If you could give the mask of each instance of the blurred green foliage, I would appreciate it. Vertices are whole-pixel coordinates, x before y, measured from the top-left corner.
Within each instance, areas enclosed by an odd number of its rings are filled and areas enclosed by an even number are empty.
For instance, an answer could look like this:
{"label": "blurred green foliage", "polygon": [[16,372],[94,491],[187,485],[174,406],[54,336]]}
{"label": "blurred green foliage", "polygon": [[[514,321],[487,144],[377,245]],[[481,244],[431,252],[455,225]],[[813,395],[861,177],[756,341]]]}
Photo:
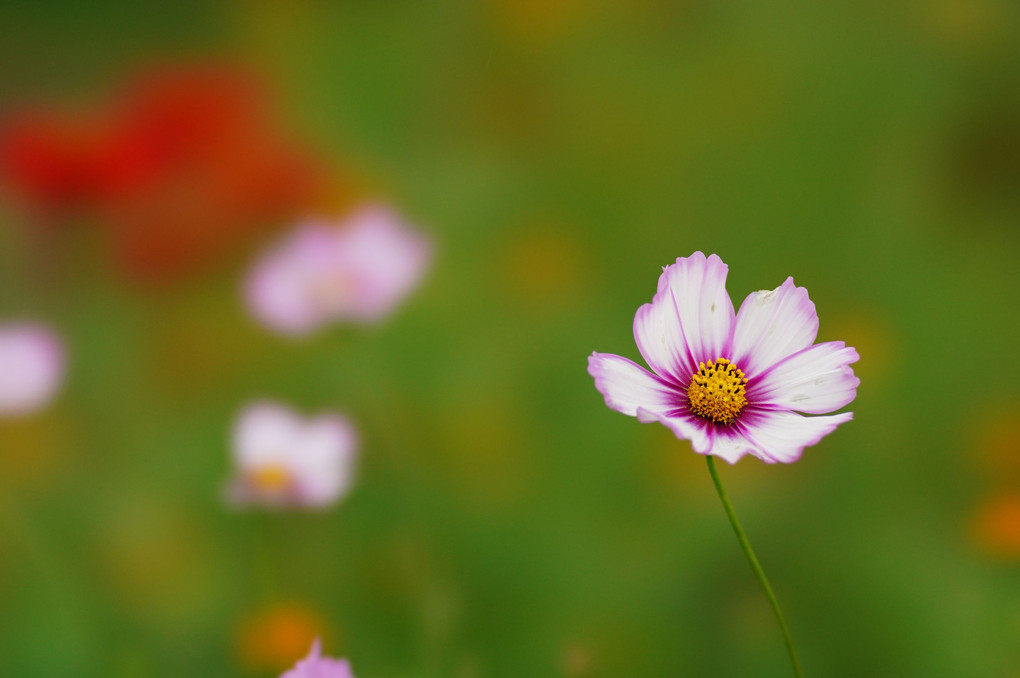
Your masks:
{"label": "blurred green foliage", "polygon": [[[780,637],[718,504],[702,460],[663,430],[606,410],[584,367],[592,349],[637,357],[630,330],[634,310],[651,298],[660,267],[699,248],[729,263],[733,300],[794,275],[818,304],[822,340],[843,339],[861,351],[856,419],[787,467],[746,460],[721,474],[782,603],[809,676],[1019,676],[1020,580],[1008,530],[980,526],[981,507],[993,497],[1020,493],[1020,397],[1016,377],[1020,195],[1020,7],[1005,0],[922,0],[844,3],[499,0],[491,3],[241,2],[227,4],[7,3],[0,11],[0,106],[30,100],[87,102],[148,61],[230,59],[269,74],[281,106],[306,141],[350,168],[438,240],[437,260],[425,284],[387,325],[376,330],[336,329],[297,343],[269,335],[246,316],[237,293],[247,253],[165,290],[138,288],[111,273],[91,230],[68,231],[56,262],[13,208],[0,210],[0,317],[43,317],[66,334],[72,356],[68,382],[56,404],[30,420],[0,422],[0,674],[14,676],[269,676],[260,639],[311,628],[323,634],[329,654],[349,656],[359,678],[788,676]],[[237,514],[221,503],[232,417],[258,396],[280,399],[309,412],[335,407],[352,415],[364,438],[358,486],[340,506],[322,514]],[[258,631],[276,605],[292,611]]]}

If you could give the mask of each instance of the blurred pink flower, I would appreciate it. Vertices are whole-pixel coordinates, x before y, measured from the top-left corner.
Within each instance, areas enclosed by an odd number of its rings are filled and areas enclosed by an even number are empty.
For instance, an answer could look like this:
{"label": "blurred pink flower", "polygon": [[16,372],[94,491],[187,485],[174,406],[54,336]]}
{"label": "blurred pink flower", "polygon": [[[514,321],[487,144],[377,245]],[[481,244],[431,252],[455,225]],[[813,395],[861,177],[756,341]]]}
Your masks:
{"label": "blurred pink flower", "polygon": [[357,446],[355,431],[348,420],[338,414],[330,413],[306,420],[285,406],[266,401],[247,406],[235,424],[233,444],[233,457],[236,475],[229,488],[228,497],[238,505],[258,505],[280,507],[324,508],[334,503],[344,495],[351,485]]}
{"label": "blurred pink flower", "polygon": [[658,421],[668,427],[678,438],[690,440],[696,453],[719,456],[732,464],[747,453],[770,463],[796,461],[806,446],[813,445],[853,416],[851,412],[828,416],[805,417],[797,413],[820,414],[831,412],[853,401],[859,381],[849,366],[860,358],[855,350],[838,341],[814,344],[820,322],[806,289],[796,287],[791,276],[776,290],[752,292],[735,315],[725,284],[728,268],[718,256],[697,252],[663,269],[653,301],[637,310],[633,332],[640,352],[652,372],[618,355],[594,353],[589,359],[589,370],[608,407],[646,422]]}
{"label": "blurred pink flower", "polygon": [[392,211],[383,207],[371,206],[362,208],[340,223],[310,222],[299,227],[256,262],[246,282],[246,297],[252,313],[267,326],[282,333],[294,335],[307,334],[330,322],[348,321],[362,323],[378,322],[390,314],[401,300],[418,284],[431,258],[431,244],[425,236],[409,227]]}
{"label": "blurred pink flower", "polygon": [[281,678],[354,678],[347,660],[340,660],[321,656],[321,641],[316,638],[307,657],[297,662],[294,668],[282,674]]}
{"label": "blurred pink flower", "polygon": [[59,388],[63,378],[65,363],[65,351],[63,343],[57,335],[45,327],[29,323],[0,325],[0,415],[25,415],[41,408],[51,400]]}

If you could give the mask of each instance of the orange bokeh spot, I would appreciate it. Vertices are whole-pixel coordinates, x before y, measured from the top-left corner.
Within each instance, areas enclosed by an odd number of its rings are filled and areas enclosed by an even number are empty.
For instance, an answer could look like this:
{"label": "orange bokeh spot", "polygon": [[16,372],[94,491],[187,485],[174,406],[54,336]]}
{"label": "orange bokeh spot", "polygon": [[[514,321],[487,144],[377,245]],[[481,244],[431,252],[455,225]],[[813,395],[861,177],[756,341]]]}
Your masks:
{"label": "orange bokeh spot", "polygon": [[974,428],[978,431],[976,445],[973,451],[974,458],[978,459],[989,480],[1001,486],[1005,485],[1012,487],[1020,486],[1020,405],[1013,402],[1001,409],[977,413],[979,425]]}
{"label": "orange bokeh spot", "polygon": [[593,660],[593,653],[590,647],[579,643],[570,643],[562,648],[560,654],[560,666],[562,674],[570,678],[577,678],[588,675],[592,672]]}
{"label": "orange bokeh spot", "polygon": [[245,667],[255,670],[281,671],[294,665],[296,661],[307,654],[312,643],[316,637],[326,639],[326,622],[318,613],[299,603],[288,602],[275,604],[258,611],[241,623],[238,635],[238,650],[241,662]]}
{"label": "orange bokeh spot", "polygon": [[1020,559],[1020,494],[1012,493],[996,497],[988,501],[977,510],[972,523],[972,535],[979,547],[990,555],[1011,560]]}
{"label": "orange bokeh spot", "polygon": [[0,447],[0,468],[4,469],[6,482],[31,486],[53,479],[53,474],[65,471],[74,449],[73,438],[68,422],[53,413],[47,413],[37,416],[19,419],[0,420],[0,439],[3,443]]}

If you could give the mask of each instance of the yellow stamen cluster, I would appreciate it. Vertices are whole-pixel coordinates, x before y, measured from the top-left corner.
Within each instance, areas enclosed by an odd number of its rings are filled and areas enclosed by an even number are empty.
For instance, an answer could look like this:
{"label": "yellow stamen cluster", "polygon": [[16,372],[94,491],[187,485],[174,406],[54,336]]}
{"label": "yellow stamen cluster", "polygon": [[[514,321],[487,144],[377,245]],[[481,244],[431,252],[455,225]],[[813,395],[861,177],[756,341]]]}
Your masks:
{"label": "yellow stamen cluster", "polygon": [[698,372],[694,374],[687,391],[691,412],[700,417],[722,424],[729,424],[734,421],[746,404],[745,387],[748,381],[743,372],[726,358],[720,358],[715,361],[700,362]]}
{"label": "yellow stamen cluster", "polygon": [[267,465],[252,471],[249,476],[251,484],[259,490],[265,492],[281,492],[287,489],[293,480],[288,470],[279,466],[271,465]]}

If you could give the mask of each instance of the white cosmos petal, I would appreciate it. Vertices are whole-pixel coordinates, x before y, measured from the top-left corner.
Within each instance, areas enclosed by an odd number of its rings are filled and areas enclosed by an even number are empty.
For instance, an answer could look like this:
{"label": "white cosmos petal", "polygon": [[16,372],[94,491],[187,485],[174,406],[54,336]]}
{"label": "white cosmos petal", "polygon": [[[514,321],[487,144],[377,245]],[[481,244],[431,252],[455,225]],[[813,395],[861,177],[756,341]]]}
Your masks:
{"label": "white cosmos petal", "polygon": [[239,416],[234,429],[234,453],[235,461],[242,470],[255,469],[269,465],[289,468],[291,457],[288,453],[294,446],[294,442],[300,434],[300,421],[293,411],[279,404],[267,402],[260,402],[249,405]]}
{"label": "white cosmos petal", "polygon": [[[668,427],[678,438],[689,440],[696,453],[718,456],[732,464],[748,453],[770,463],[796,461],[805,446],[813,445],[853,414],[807,417],[796,413],[820,414],[833,411],[853,401],[859,381],[849,366],[858,359],[856,351],[840,342],[811,346],[817,337],[818,319],[806,289],[796,287],[791,277],[775,290],[754,292],[745,299],[736,317],[725,287],[728,268],[718,256],[697,252],[663,269],[653,301],[639,308],[634,321],[634,332],[639,350],[654,374],[619,356],[594,353],[589,360],[589,369],[609,408],[637,417],[640,422],[658,422]],[[729,358],[747,376],[746,404],[732,423],[722,424],[691,414],[686,391],[699,362]]]}
{"label": "white cosmos petal", "polygon": [[611,354],[593,353],[589,358],[588,372],[594,378],[596,387],[603,395],[607,406],[612,409],[631,416],[635,416],[639,407],[658,412],[668,410],[673,407],[678,397],[677,392],[662,380],[630,360]]}
{"label": "white cosmos petal", "polygon": [[367,206],[338,222],[308,222],[299,226],[256,260],[245,281],[245,295],[248,306],[255,318],[271,329],[294,336],[306,335],[331,322],[376,323],[386,318],[419,283],[429,265],[432,251],[431,240],[403,221],[392,211],[382,206]]}
{"label": "white cosmos petal", "polygon": [[[357,444],[353,426],[344,418],[333,413],[310,419],[305,419],[286,407],[275,403],[261,402],[249,406],[240,415],[234,430],[234,456],[237,475],[229,493],[239,503],[258,503],[276,506],[293,505],[320,507],[333,503],[349,488],[353,477],[353,465]],[[281,475],[280,484],[260,485],[259,476],[267,473]]]}
{"label": "white cosmos petal", "polygon": [[335,415],[326,415],[308,423],[295,446],[292,464],[299,486],[298,490],[304,503],[311,505],[325,505],[337,499],[350,485],[353,479],[353,461],[356,439],[353,428],[347,420]]}
{"label": "white cosmos petal", "polygon": [[309,333],[327,320],[328,311],[321,302],[321,290],[332,272],[342,268],[337,253],[339,238],[337,230],[321,222],[308,222],[298,227],[286,238],[256,261],[245,283],[245,294],[248,305],[254,316],[268,327],[282,333],[296,336]]}
{"label": "white cosmos petal", "polygon": [[764,290],[750,293],[741,305],[736,317],[733,341],[732,361],[749,377],[753,377],[785,357],[809,346],[815,341],[819,323],[815,308],[805,288],[796,287],[791,276],[779,287],[770,291]]}
{"label": "white cosmos petal", "polygon": [[667,289],[656,294],[653,302],[641,306],[635,316],[633,329],[636,343],[643,358],[656,373],[677,383],[684,384],[688,383],[692,374],[696,371],[696,362],[692,359],[676,307],[673,302],[671,289]]}
{"label": "white cosmos petal", "polygon": [[635,336],[640,351],[652,368],[664,376],[669,375],[686,385],[699,362],[725,357],[730,345],[734,316],[733,306],[725,287],[728,268],[716,254],[707,257],[701,252],[696,252],[689,257],[677,259],[676,263],[666,267],[659,279],[657,292],[651,304],[639,309],[635,322]]}
{"label": "white cosmos petal", "polygon": [[852,413],[842,413],[837,415],[806,417],[790,411],[764,411],[752,410],[742,413],[739,425],[741,435],[753,445],[757,452],[751,452],[767,463],[790,463],[799,459],[804,448],[815,444],[841,424],[854,418]]}
{"label": "white cosmos petal", "polygon": [[65,351],[63,342],[57,335],[45,327],[31,323],[0,325],[0,415],[9,416],[27,415],[45,406],[56,394],[62,382],[65,368]]}
{"label": "white cosmos petal", "polygon": [[283,674],[279,678],[354,678],[348,661],[321,656],[321,641],[317,638],[313,643],[311,651],[306,657],[298,661],[294,667]]}
{"label": "white cosmos petal", "polygon": [[730,464],[735,464],[739,459],[748,454],[760,456],[753,443],[740,434],[737,427],[724,428],[716,426],[709,429],[712,433],[710,454],[722,458]]}
{"label": "white cosmos petal", "polygon": [[828,342],[811,346],[787,357],[769,368],[757,379],[750,382],[747,394],[748,400],[758,406],[776,409],[789,409],[811,414],[819,414],[831,412],[850,403],[856,397],[856,389],[860,382],[849,365],[860,359],[854,348],[845,346],[844,342]]}
{"label": "white cosmos petal", "polygon": [[653,411],[638,407],[636,414],[638,420],[643,423],[659,422],[671,430],[678,439],[690,441],[694,451],[703,454],[711,454],[712,439],[711,430],[705,421],[686,413],[667,413]]}
{"label": "white cosmos petal", "polygon": [[348,220],[350,226],[342,235],[343,256],[350,276],[355,282],[348,314],[353,318],[369,322],[381,320],[414,288],[425,273],[431,258],[432,246],[428,239],[408,226],[390,209],[380,206],[367,206],[354,213]]}

